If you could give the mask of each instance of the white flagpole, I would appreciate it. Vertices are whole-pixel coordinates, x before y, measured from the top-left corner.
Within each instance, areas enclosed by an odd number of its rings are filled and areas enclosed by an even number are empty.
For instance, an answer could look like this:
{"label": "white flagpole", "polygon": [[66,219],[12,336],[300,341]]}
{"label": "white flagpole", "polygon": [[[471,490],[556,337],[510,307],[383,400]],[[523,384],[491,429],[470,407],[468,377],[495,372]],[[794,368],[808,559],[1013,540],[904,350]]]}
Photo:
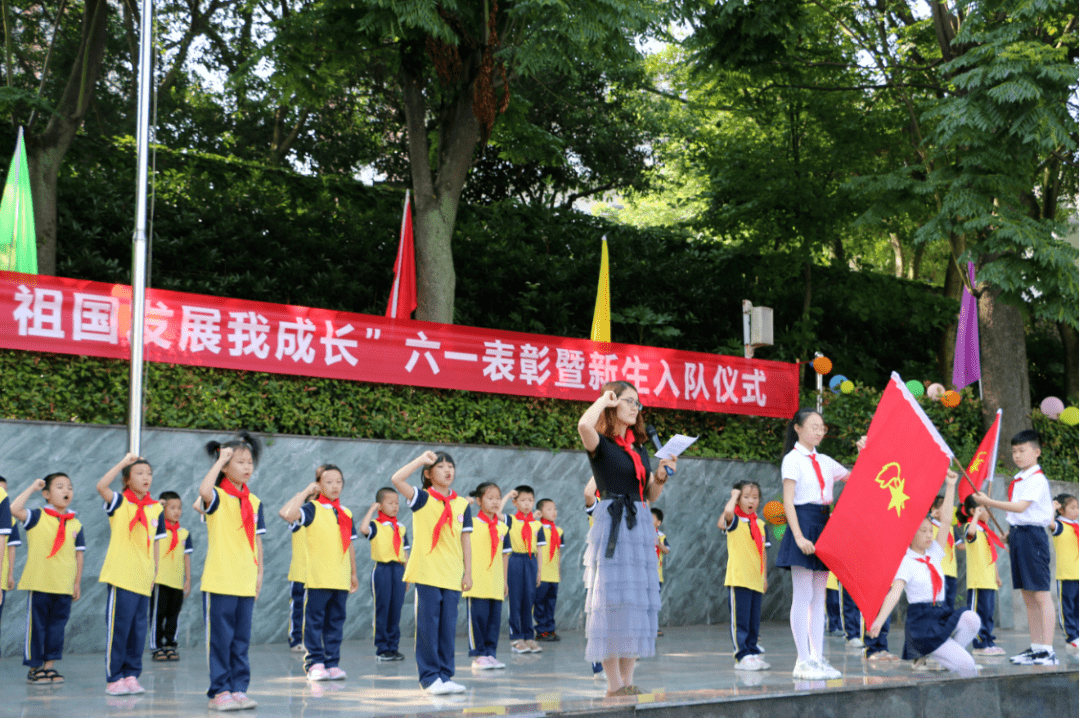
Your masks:
{"label": "white flagpole", "polygon": [[143,417],[143,383],[145,296],[147,248],[147,201],[150,104],[152,72],[152,0],[143,0],[141,12],[141,31],[138,76],[139,80],[137,103],[137,201],[132,249],[131,345],[128,432],[130,453],[140,454]]}
{"label": "white flagpole", "polygon": [[400,286],[403,257],[403,244],[405,227],[408,214],[410,192],[407,188],[404,205],[400,232],[399,233],[399,243],[397,259],[395,265],[395,276],[393,284],[391,302],[391,311],[390,318],[396,319],[398,308],[398,298]]}

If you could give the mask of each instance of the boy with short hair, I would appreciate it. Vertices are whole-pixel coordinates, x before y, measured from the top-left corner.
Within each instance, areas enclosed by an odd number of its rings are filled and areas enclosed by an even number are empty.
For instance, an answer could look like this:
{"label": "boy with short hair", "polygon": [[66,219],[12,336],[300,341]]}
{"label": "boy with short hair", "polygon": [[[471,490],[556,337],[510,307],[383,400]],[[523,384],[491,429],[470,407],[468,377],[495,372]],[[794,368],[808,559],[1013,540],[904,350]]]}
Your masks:
{"label": "boy with short hair", "polygon": [[[662,510],[658,508],[652,508],[653,526],[657,533],[656,545],[656,549],[658,561],[658,572],[661,591],[664,583],[664,568],[665,558],[670,552],[670,547],[666,539],[666,535],[661,528],[664,519],[664,515]],[[662,637],[664,632],[658,629],[657,636]]]}
{"label": "boy with short hair", "polygon": [[547,548],[538,552],[540,559],[540,583],[536,591],[533,611],[536,627],[536,641],[555,642],[561,640],[555,631],[555,610],[560,579],[561,551],[565,543],[563,538],[564,530],[554,525],[558,515],[556,506],[553,500],[546,498],[537,502],[536,507],[547,541]]}
{"label": "boy with short hair", "polygon": [[521,485],[506,494],[503,500],[503,508],[509,500],[517,510],[516,514],[506,514],[506,522],[509,527],[512,549],[508,564],[507,585],[511,650],[515,653],[540,653],[542,649],[534,639],[532,620],[532,608],[540,581],[538,548],[546,545],[543,525],[533,517],[535,493],[531,486]]}
{"label": "boy with short hair", "polygon": [[373,631],[376,650],[376,658],[379,662],[404,660],[404,655],[398,651],[400,636],[400,616],[407,586],[403,579],[405,567],[408,561],[410,546],[407,530],[398,524],[400,501],[397,491],[391,487],[381,487],[376,494],[376,502],[371,506],[359,525],[359,531],[371,542],[371,559],[375,562],[371,580],[373,599]]}
{"label": "boy with short hair", "polygon": [[154,661],[179,661],[177,636],[178,618],[185,597],[191,592],[191,556],[194,547],[188,530],[181,528],[179,522],[182,512],[182,502],[179,494],[171,490],[160,493],[159,500],[163,507],[166,534],[165,543],[159,546],[160,556],[154,587],[150,600],[149,610],[150,622],[149,627],[151,656]]}
{"label": "boy with short hair", "polygon": [[1014,589],[1021,590],[1027,613],[1031,646],[1023,652],[1011,658],[1011,662],[1022,665],[1058,665],[1053,645],[1055,613],[1050,593],[1050,548],[1046,527],[1053,523],[1054,515],[1049,484],[1037,461],[1042,454],[1039,435],[1033,429],[1018,432],[1011,440],[1013,462],[1020,470],[1007,488],[1007,501],[994,500],[981,491],[973,494],[977,503],[987,508],[995,508],[1006,511],[1010,529],[1008,542]]}

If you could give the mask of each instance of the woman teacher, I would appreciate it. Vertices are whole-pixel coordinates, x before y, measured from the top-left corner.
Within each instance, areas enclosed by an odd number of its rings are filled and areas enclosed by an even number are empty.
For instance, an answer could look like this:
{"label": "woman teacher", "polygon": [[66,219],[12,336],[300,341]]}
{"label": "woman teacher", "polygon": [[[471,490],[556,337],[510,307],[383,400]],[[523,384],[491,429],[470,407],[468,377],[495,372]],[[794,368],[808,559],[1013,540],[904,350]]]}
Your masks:
{"label": "woman teacher", "polygon": [[646,502],[658,500],[668,476],[666,469],[676,470],[676,458],[661,460],[656,472],[649,471],[649,457],[643,446],[646,436],[637,389],[627,381],[605,383],[600,397],[582,414],[577,427],[588,456],[600,497],[584,555],[586,596],[586,660],[603,664],[608,684],[607,696],[641,694],[632,681],[637,657],[654,656],[660,604],[660,591],[655,548],[656,538]]}

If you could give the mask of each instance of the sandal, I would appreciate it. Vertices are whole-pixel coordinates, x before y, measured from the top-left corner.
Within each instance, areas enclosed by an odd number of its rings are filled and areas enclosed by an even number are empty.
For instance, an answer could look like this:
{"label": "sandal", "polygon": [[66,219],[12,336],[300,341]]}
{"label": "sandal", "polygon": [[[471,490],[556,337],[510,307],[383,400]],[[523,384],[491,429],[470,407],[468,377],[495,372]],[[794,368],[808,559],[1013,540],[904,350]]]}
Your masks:
{"label": "sandal", "polygon": [[59,684],[64,682],[65,678],[54,669],[44,669],[43,673],[50,683]]}
{"label": "sandal", "polygon": [[27,682],[33,684],[44,684],[51,683],[51,679],[48,675],[45,669],[39,667],[37,668],[31,668],[27,675]]}

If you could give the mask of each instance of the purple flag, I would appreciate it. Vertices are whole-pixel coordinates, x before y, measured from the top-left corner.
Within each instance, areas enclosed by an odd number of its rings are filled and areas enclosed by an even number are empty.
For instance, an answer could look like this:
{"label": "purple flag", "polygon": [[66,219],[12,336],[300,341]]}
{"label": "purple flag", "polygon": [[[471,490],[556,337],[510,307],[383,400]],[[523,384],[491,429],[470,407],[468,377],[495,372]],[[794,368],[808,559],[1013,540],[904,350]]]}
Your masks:
{"label": "purple flag", "polygon": [[[977,302],[974,296],[964,287],[957,329],[952,383],[957,391],[980,380],[981,372],[980,363]],[[974,263],[968,262],[969,279],[973,287],[975,281],[975,272]]]}

